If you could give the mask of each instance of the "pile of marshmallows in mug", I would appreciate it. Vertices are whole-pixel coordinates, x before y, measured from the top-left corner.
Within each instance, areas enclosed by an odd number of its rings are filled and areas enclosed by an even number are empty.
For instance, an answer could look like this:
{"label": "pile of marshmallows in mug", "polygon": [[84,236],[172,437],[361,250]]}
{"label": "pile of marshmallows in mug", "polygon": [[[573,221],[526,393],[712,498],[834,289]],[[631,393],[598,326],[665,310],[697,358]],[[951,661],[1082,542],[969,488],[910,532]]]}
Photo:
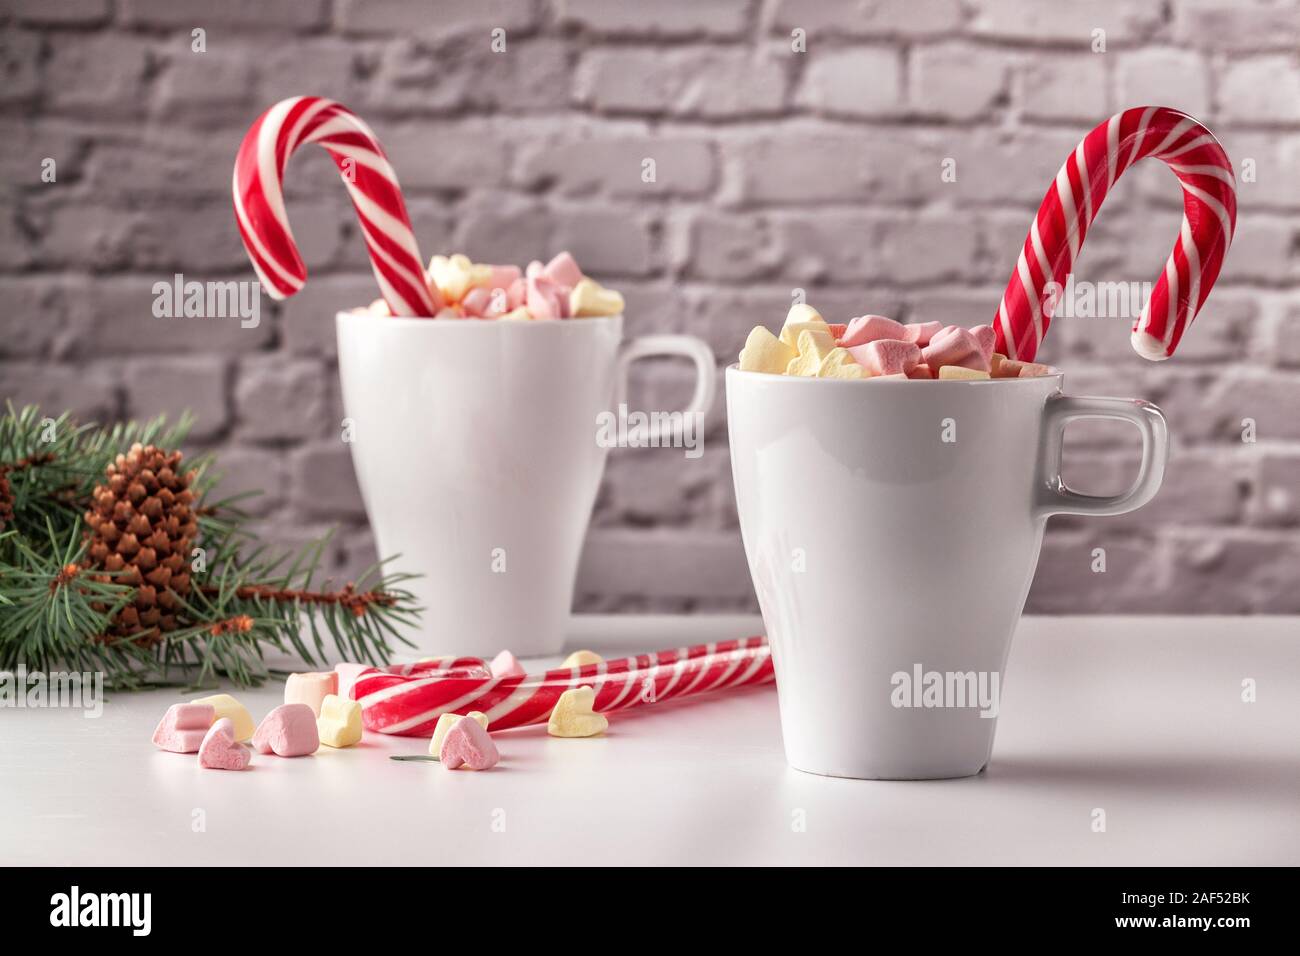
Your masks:
{"label": "pile of marshmallows in mug", "polygon": [[903,324],[879,315],[863,315],[845,324],[828,324],[816,310],[805,304],[793,305],[778,338],[762,325],[753,328],[739,357],[739,369],[780,375],[844,379],[933,379],[960,380],[1046,376],[1051,368],[1038,363],[1014,361],[995,351],[995,328],[985,324],[968,329],[934,322]]}
{"label": "pile of marshmallows in mug", "polygon": [[[170,706],[153,734],[153,744],[164,751],[197,755],[200,768],[244,771],[251,762],[253,752],[281,757],[312,756],[322,745],[342,749],[359,743],[363,736],[362,704],[350,697],[353,683],[370,665],[340,662],[332,672],[289,674],[285,685],[284,704],[276,707],[256,726],[247,708],[230,694],[218,694]],[[443,713],[439,718],[430,742],[429,755],[448,769],[487,770],[499,763],[500,754],[488,732],[488,716],[476,711],[467,714]],[[598,736],[609,726],[606,718],[592,709],[595,697],[592,686],[567,689],[556,703],[546,727],[550,736],[571,738]],[[489,665],[493,678],[527,676],[513,653],[504,649]],[[561,667],[579,667],[602,663],[603,658],[587,649],[571,653]]]}
{"label": "pile of marshmallows in mug", "polygon": [[[426,282],[437,311],[433,317],[440,319],[552,320],[557,319],[614,316],[623,313],[624,301],[619,292],[606,288],[584,274],[571,254],[564,250],[545,264],[535,260],[522,271],[518,266],[475,263],[463,254],[433,256],[426,272]],[[382,298],[357,311],[385,317],[392,315],[389,305]]]}

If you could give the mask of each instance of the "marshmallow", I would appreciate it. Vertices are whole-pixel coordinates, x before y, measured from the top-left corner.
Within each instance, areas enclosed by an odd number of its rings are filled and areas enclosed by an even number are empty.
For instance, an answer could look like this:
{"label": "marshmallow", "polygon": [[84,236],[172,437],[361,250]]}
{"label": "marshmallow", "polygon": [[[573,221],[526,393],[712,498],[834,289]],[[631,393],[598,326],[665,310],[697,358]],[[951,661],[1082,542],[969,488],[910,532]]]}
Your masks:
{"label": "marshmallow", "polygon": [[255,726],[251,715],[245,707],[230,694],[218,694],[192,700],[191,703],[211,705],[214,709],[214,721],[223,718],[229,718],[234,726],[235,739],[239,742],[245,742],[253,736]]}
{"label": "marshmallow", "polygon": [[969,331],[979,344],[987,367],[994,352],[996,340],[996,332],[991,325],[982,325],[971,328]]}
{"label": "marshmallow", "polygon": [[534,318],[529,312],[526,307],[520,306],[500,316],[500,320],[505,321],[530,321]]}
{"label": "marshmallow", "polygon": [[858,363],[872,375],[906,374],[921,362],[921,349],[914,344],[902,340],[890,339],[877,339],[862,345],[853,346],[848,349]]}
{"label": "marshmallow", "polygon": [[342,662],[335,665],[335,672],[337,676],[337,695],[347,699],[352,699],[352,689],[357,679],[363,671],[370,669],[372,665],[348,662]]}
{"label": "marshmallow", "polygon": [[209,729],[216,719],[214,708],[210,704],[188,703],[179,703],[170,706],[155,730],[152,740],[155,745],[165,751],[188,754],[198,751]]}
{"label": "marshmallow", "polygon": [[786,345],[801,351],[798,345],[799,334],[806,330],[823,333],[829,335],[829,327],[820,314],[810,306],[800,303],[792,306],[788,313],[779,337]]}
{"label": "marshmallow", "polygon": [[511,282],[506,288],[507,294],[507,306],[508,310],[512,310],[521,308],[525,306],[527,295],[527,279],[520,277]]}
{"label": "marshmallow", "polygon": [[361,705],[357,701],[348,699],[332,694],[324,698],[317,721],[319,743],[335,748],[349,747],[361,741],[363,733]]}
{"label": "marshmallow", "polygon": [[930,380],[934,378],[933,373],[929,365],[922,363],[913,367],[907,374],[908,379],[923,380]]}
{"label": "marshmallow", "polygon": [[[372,315],[383,317],[391,317],[392,313],[390,307],[384,299],[380,298],[371,302],[366,311]],[[440,307],[441,303],[435,303]]]}
{"label": "marshmallow", "polygon": [[823,360],[836,347],[835,342],[828,331],[806,328],[798,333],[797,344],[798,355],[787,366],[785,375],[812,377],[816,376]]}
{"label": "marshmallow", "polygon": [[522,276],[522,271],[518,266],[510,265],[491,265],[487,266],[490,271],[486,287],[491,290],[507,290]]}
{"label": "marshmallow", "polygon": [[473,718],[485,731],[488,727],[489,721],[487,716],[483,713],[478,711],[472,711],[467,714],[445,713],[440,715],[436,724],[430,743],[429,754],[435,757],[440,757],[442,745],[448,732],[463,717]]}
{"label": "marshmallow", "polygon": [[485,286],[477,286],[467,292],[461,303],[461,307],[467,316],[478,317],[485,317],[486,313],[493,301],[493,291]]}
{"label": "marshmallow", "polygon": [[798,357],[796,349],[777,338],[765,326],[756,326],[751,331],[739,356],[739,368],[744,371],[753,371],[777,374],[784,374],[791,361]]}
{"label": "marshmallow", "polygon": [[942,323],[935,321],[922,323],[910,323],[903,326],[904,331],[903,340],[912,342],[920,347],[924,348],[941,329]]}
{"label": "marshmallow", "polygon": [[319,747],[320,739],[315,715],[307,704],[300,703],[288,703],[275,708],[263,719],[252,739],[253,748],[264,755],[272,753],[282,757],[295,757],[313,754]]}
{"label": "marshmallow", "polygon": [[526,307],[534,319],[543,320],[556,320],[564,317],[568,306],[566,298],[557,283],[543,276],[537,276],[527,280]]}
{"label": "marshmallow", "polygon": [[199,765],[204,768],[236,771],[245,769],[251,760],[252,750],[235,740],[235,726],[231,719],[222,717],[216,720],[206,734],[198,750]]}
{"label": "marshmallow", "polygon": [[464,311],[457,306],[447,306],[442,308],[433,316],[438,319],[461,319],[465,318]]}
{"label": "marshmallow", "polygon": [[595,691],[589,686],[567,689],[559,698],[550,716],[547,727],[548,734],[559,737],[590,737],[604,732],[608,726],[608,722],[604,715],[594,712]]}
{"label": "marshmallow", "polygon": [[497,678],[503,678],[522,677],[526,676],[526,671],[513,654],[508,650],[503,650],[491,661],[489,667],[492,677]]}
{"label": "marshmallow", "polygon": [[908,380],[909,376],[902,373],[893,373],[882,375],[869,375],[865,377],[871,381],[896,380]]}
{"label": "marshmallow", "polygon": [[329,695],[338,695],[338,675],[336,671],[326,672],[292,673],[287,678],[284,691],[284,704],[299,703],[309,705],[315,717],[320,715],[323,701]]}
{"label": "marshmallow", "polygon": [[942,366],[939,370],[938,378],[942,380],[966,380],[991,379],[989,372],[983,370],[967,368],[962,366]]}
{"label": "marshmallow", "polygon": [[526,267],[524,273],[524,278],[529,279],[542,275],[545,267],[543,263],[539,260],[532,260]]}
{"label": "marshmallow", "polygon": [[866,315],[852,319],[848,324],[845,334],[841,337],[840,344],[847,348],[864,345],[875,340],[905,340],[906,331],[903,325],[891,319],[877,315]]}
{"label": "marshmallow", "polygon": [[474,264],[468,257],[462,254],[456,254],[449,257],[440,255],[432,256],[428,270],[429,278],[432,282],[449,302],[460,302],[471,287],[488,284],[492,277],[492,266]]}
{"label": "marshmallow", "polygon": [[818,368],[817,377],[824,378],[851,379],[860,379],[869,377],[869,373],[859,364],[855,360],[848,350],[837,346],[829,352]]}
{"label": "marshmallow", "polygon": [[836,339],[838,344],[844,344],[838,341],[843,338],[847,330],[847,325],[842,323],[828,323],[828,329],[831,333],[832,337]]}
{"label": "marshmallow", "polygon": [[560,666],[565,668],[580,667],[602,663],[604,659],[599,655],[589,650],[583,649],[571,653],[565,659]]}
{"label": "marshmallow", "polygon": [[584,276],[572,255],[567,251],[562,251],[550,260],[542,270],[542,274],[563,286],[573,288],[577,286]]}
{"label": "marshmallow", "polygon": [[937,333],[922,351],[922,360],[933,369],[945,366],[961,366],[972,369],[987,371],[988,364],[982,345],[970,331],[956,326],[947,326]]}
{"label": "marshmallow", "polygon": [[489,769],[497,764],[500,758],[498,750],[485,728],[469,716],[459,717],[446,733],[439,751],[439,758],[445,769],[454,770],[464,767],[476,771]]}
{"label": "marshmallow", "polygon": [[582,278],[572,288],[568,295],[568,303],[569,315],[576,317],[595,317],[619,315],[624,311],[625,304],[622,295],[617,291],[605,288],[590,278]]}
{"label": "marshmallow", "polygon": [[1051,374],[1051,368],[1045,364],[1029,362],[1022,364],[1017,377],[1037,377]]}

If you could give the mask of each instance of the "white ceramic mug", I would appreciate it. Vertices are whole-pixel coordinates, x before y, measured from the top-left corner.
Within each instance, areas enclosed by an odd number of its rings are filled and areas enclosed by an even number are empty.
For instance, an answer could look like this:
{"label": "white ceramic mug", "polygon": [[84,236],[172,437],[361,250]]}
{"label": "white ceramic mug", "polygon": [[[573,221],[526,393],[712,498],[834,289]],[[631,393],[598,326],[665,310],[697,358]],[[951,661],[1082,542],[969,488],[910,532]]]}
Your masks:
{"label": "white ceramic mug", "polygon": [[506,647],[521,657],[557,653],[562,647],[582,547],[609,446],[598,440],[598,416],[612,411],[624,393],[627,369],[634,359],[652,355],[681,355],[692,359],[698,372],[694,395],[684,415],[704,417],[715,393],[715,360],[706,343],[689,336],[657,334],[622,344],[622,317],[526,322],[390,318],[343,312],[336,317],[344,410],[352,424],[352,458],[380,556],[399,555],[389,568],[422,576],[406,585],[425,609],[417,641],[424,653],[492,656]]}
{"label": "white ceramic mug", "polygon": [[[918,779],[978,774],[991,757],[997,709],[979,703],[979,687],[997,690],[1036,566],[1046,519],[1053,514],[1115,515],[1148,502],[1160,486],[1167,455],[1166,422],[1157,407],[1135,399],[1064,397],[1061,373],[1031,379],[971,381],[838,381],[743,372],[733,366],[726,373],[728,424],[738,512],[744,544],[774,658],[786,755],[793,767],[815,773],[859,778]],[[1143,456],[1136,480],[1126,493],[1105,498],[1076,493],[1063,485],[1059,472],[1063,427],[1074,418],[1116,418],[1135,424],[1143,437]],[[924,696],[939,676],[942,693]],[[1079,574],[1089,573],[1086,554]]]}

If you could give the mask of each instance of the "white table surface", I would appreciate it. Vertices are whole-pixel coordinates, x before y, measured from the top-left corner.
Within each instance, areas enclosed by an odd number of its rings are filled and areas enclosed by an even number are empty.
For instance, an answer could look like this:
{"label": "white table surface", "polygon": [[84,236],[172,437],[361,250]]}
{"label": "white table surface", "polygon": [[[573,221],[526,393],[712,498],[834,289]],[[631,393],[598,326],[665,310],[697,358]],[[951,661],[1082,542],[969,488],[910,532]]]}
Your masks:
{"label": "white table surface", "polygon": [[[448,772],[435,763],[390,761],[389,754],[425,752],[426,741],[369,734],[360,747],[293,760],[256,756],[250,773],[204,771],[193,758],[156,751],[148,738],[165,707],[182,697],[172,691],[113,695],[99,720],[66,710],[0,710],[0,858],[7,864],[102,865],[397,864],[1300,864],[1300,621],[1294,618],[1025,618],[1013,646],[992,765],[978,778],[918,783],[857,781],[809,776],[785,765],[772,686],[672,704],[617,718],[604,738],[562,741],[534,728],[499,735],[503,763],[490,773]],[[612,652],[645,650],[760,632],[756,618],[595,618],[576,621],[571,645]],[[280,685],[238,693],[258,719],[281,699]],[[1241,702],[1242,679],[1256,680],[1258,702]],[[1106,811],[1106,833],[1092,832],[1093,808]],[[197,810],[207,825],[196,833]]]}

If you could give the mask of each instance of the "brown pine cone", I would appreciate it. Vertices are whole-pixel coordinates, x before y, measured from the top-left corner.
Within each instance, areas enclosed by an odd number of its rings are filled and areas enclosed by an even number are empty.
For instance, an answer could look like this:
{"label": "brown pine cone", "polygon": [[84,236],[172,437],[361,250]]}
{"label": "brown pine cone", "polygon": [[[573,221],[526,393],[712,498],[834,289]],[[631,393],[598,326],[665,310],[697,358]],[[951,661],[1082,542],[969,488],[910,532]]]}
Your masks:
{"label": "brown pine cone", "polygon": [[189,487],[195,473],[180,471],[181,454],[137,443],[106,468],[106,480],[92,491],[92,506],[86,513],[89,562],[99,570],[126,573],[94,576],[94,580],[126,584],[136,588],[134,600],[119,611],[106,638],[117,638],[137,634],[136,643],[145,647],[160,642],[164,634],[180,626],[177,596],[186,597],[190,590],[190,552],[199,532],[193,493]]}

